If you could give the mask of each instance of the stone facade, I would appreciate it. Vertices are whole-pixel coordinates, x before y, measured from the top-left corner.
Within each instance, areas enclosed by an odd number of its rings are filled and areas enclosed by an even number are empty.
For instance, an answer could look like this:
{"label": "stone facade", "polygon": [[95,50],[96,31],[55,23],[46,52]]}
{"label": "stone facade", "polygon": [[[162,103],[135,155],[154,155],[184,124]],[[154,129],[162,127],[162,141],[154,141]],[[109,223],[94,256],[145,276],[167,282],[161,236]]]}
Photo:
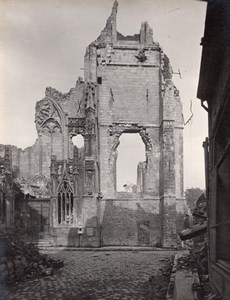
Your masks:
{"label": "stone facade", "polygon": [[[85,56],[84,81],[80,77],[68,94],[63,94],[52,88],[46,88],[45,98],[37,103],[35,121],[38,134],[38,138],[33,146],[23,150],[12,147],[12,164],[20,170],[18,177],[23,178],[29,194],[38,199],[49,199],[49,232],[54,244],[84,246],[128,245],[171,246],[177,242],[177,233],[180,229],[180,221],[185,211],[185,203],[183,197],[183,125],[182,106],[178,91],[172,81],[172,70],[168,59],[157,42],[153,40],[152,30],[146,22],[141,25],[140,33],[133,36],[124,36],[116,30],[117,1],[115,1],[109,18],[104,29],[96,40],[87,47]],[[146,160],[138,165],[137,191],[129,192],[116,192],[116,162],[119,143],[119,137],[124,133],[139,133],[145,146]],[[80,149],[73,145],[72,137],[82,135],[84,139],[84,147]]]}

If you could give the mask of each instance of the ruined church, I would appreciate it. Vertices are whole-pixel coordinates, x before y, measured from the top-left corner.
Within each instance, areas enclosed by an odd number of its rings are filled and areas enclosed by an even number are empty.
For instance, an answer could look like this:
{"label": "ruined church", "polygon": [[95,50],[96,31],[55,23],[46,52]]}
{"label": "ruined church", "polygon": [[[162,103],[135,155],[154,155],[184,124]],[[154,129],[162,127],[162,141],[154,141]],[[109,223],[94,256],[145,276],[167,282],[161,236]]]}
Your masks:
{"label": "ruined church", "polygon": [[[0,145],[0,227],[16,231],[24,237],[48,240],[51,245],[83,247],[118,246],[156,246],[169,247],[176,245],[186,207],[183,195],[183,125],[182,106],[178,91],[172,81],[172,70],[169,60],[153,37],[153,33],[147,22],[141,24],[140,33],[132,36],[125,36],[118,32],[116,26],[116,17],[118,4],[115,0],[111,13],[99,37],[87,47],[84,62],[84,81],[80,76],[74,87],[68,93],[64,94],[50,87],[46,89],[44,98],[37,102],[35,120],[38,137],[34,145],[23,150],[13,146]],[[145,147],[145,160],[137,165],[137,185],[134,191],[117,192],[117,181],[116,166],[119,147],[119,139],[123,133],[135,133],[140,135]],[[80,135],[84,138],[84,146],[79,148],[73,144],[73,138]]]}

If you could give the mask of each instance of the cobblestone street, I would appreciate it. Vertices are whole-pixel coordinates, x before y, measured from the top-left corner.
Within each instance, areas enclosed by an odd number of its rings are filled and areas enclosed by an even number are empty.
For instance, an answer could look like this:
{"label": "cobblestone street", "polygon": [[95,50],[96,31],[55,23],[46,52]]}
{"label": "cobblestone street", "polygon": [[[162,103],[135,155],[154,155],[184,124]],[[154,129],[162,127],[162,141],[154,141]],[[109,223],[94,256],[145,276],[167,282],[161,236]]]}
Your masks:
{"label": "cobblestone street", "polygon": [[65,265],[64,268],[60,269],[52,276],[29,280],[10,285],[5,288],[1,287],[1,292],[0,299],[5,300],[44,300],[63,299],[86,300],[121,299],[140,300],[149,299],[149,278],[157,273],[161,266],[163,260],[173,255],[173,251],[63,251],[53,254],[49,254],[52,258],[64,260]]}

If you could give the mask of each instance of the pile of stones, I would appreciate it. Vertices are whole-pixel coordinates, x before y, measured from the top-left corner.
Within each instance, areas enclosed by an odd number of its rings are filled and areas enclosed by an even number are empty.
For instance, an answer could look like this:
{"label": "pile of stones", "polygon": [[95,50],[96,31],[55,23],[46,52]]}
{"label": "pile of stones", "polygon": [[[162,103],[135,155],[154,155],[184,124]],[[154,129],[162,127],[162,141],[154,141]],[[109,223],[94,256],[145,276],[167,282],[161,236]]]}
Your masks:
{"label": "pile of stones", "polygon": [[166,295],[170,278],[171,273],[173,264],[173,257],[170,258],[160,259],[160,261],[162,265],[160,269],[159,269],[157,273],[149,278],[150,298],[151,299],[157,300],[166,299]]}
{"label": "pile of stones", "polygon": [[190,253],[179,258],[178,261],[177,269],[185,268],[190,270],[191,271],[195,269],[198,273],[199,277],[199,284],[197,285],[193,284],[193,291],[197,291],[198,299],[213,300],[218,300],[222,299],[217,295],[213,293],[209,283],[208,267],[207,250],[207,241],[203,241],[203,242],[198,243],[197,242],[196,247],[190,249]]}
{"label": "pile of stones", "polygon": [[33,243],[27,244],[17,239],[13,235],[5,234],[0,234],[0,282],[8,283],[12,283],[18,281],[28,278],[44,276],[49,276],[53,274],[54,269],[58,269],[64,266],[63,261],[58,260],[54,260],[50,258],[44,254],[40,254],[37,246]]}

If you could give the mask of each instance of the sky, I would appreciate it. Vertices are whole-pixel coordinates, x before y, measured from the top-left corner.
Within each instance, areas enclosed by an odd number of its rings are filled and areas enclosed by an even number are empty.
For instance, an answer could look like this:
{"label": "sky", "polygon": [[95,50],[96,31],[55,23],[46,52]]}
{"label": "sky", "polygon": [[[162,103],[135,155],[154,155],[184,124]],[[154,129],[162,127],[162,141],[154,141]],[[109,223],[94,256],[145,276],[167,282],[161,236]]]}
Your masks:
{"label": "sky", "polygon": [[[114,0],[0,0],[1,11],[0,18],[0,144],[12,144],[21,148],[25,148],[32,145],[37,137],[34,121],[36,102],[44,97],[46,87],[50,86],[66,94],[74,86],[78,77],[83,75],[83,62],[86,47],[99,36],[111,11]],[[200,105],[200,100],[196,98],[202,47],[199,45],[204,33],[204,26],[206,10],[206,2],[194,0],[118,0],[117,30],[124,35],[132,35],[139,32],[141,23],[146,20],[153,29],[154,41],[158,41],[169,58],[174,72],[177,73],[179,68],[182,78],[175,73],[172,80],[180,92],[185,122],[190,116],[190,103],[192,99],[193,120],[184,127],[184,187],[204,187],[205,183],[204,172],[204,158],[202,144],[208,134],[207,121],[207,113]],[[126,154],[136,147],[135,140],[132,136],[126,145],[122,140],[120,146],[125,145]],[[136,174],[128,164],[126,177],[122,179],[124,183],[129,182],[135,183],[135,178],[128,174]],[[137,150],[135,157],[136,161],[142,160]]]}

